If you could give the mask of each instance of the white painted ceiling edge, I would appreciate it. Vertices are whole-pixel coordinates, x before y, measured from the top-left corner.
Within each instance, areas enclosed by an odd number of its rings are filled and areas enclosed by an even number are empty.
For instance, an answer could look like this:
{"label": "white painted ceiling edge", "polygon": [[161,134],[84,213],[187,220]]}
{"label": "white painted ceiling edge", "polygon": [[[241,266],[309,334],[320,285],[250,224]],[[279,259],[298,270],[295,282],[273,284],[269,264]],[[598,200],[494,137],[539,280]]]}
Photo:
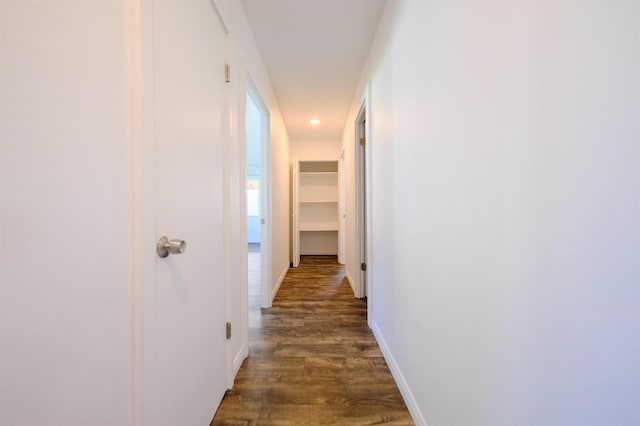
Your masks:
{"label": "white painted ceiling edge", "polygon": [[[387,0],[240,0],[244,9],[269,75],[288,130],[290,140],[336,140],[341,138],[348,112],[376,29]],[[313,117],[321,120],[320,125],[314,126],[308,122]]]}

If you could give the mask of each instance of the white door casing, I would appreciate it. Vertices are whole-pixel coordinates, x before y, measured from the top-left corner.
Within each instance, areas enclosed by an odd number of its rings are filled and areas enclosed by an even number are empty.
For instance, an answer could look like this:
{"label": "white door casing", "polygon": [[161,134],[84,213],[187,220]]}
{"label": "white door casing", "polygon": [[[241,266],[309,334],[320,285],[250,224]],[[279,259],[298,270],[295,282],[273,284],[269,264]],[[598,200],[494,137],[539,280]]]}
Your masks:
{"label": "white door casing", "polygon": [[[262,308],[270,308],[272,301],[271,270],[271,253],[272,249],[271,232],[271,225],[272,221],[271,212],[271,166],[270,113],[250,75],[247,75],[247,93],[258,110],[260,114],[259,126],[260,144],[260,210],[261,214],[260,237],[261,242],[260,246],[260,269],[261,291],[260,303]],[[244,224],[242,228],[247,228]],[[246,157],[246,148],[245,153],[244,157]]]}
{"label": "white door casing", "polygon": [[[356,280],[355,297],[362,298],[367,296],[367,273],[366,269],[367,263],[367,212],[366,207],[367,201],[366,138],[366,102],[364,102],[357,116],[355,124],[355,146],[356,198]],[[365,264],[365,268],[361,267]]]}
{"label": "white door casing", "polygon": [[338,240],[338,262],[344,265],[346,261],[346,186],[345,163],[345,151],[343,150],[339,158],[339,177],[338,181],[339,197],[338,213],[339,213],[338,221],[339,225]]}
{"label": "white door casing", "polygon": [[292,207],[293,211],[292,216],[292,230],[293,234],[292,238],[293,246],[293,259],[292,263],[293,267],[298,267],[300,262],[300,242],[299,219],[298,215],[299,213],[298,192],[299,182],[299,162],[296,157],[293,159],[292,174]]}

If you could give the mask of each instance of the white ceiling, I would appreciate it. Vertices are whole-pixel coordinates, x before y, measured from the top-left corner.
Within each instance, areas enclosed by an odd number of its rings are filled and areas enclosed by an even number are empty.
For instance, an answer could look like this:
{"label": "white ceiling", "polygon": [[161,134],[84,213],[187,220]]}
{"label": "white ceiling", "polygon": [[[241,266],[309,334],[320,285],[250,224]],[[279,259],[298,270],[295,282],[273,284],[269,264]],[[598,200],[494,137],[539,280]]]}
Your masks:
{"label": "white ceiling", "polygon": [[[366,57],[386,0],[241,0],[244,9],[271,79],[291,140],[333,140],[340,139]],[[313,126],[308,122],[312,117],[322,120],[319,125]]]}

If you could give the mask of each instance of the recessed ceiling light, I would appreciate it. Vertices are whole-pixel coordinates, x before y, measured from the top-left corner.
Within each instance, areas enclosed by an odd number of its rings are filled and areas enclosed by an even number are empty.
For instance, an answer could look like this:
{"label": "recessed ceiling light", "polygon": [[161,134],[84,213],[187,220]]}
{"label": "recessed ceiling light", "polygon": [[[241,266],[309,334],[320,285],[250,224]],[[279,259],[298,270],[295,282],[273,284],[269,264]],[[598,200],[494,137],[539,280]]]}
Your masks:
{"label": "recessed ceiling light", "polygon": [[309,120],[310,124],[314,125],[318,125],[320,122],[320,120],[315,118],[313,119]]}

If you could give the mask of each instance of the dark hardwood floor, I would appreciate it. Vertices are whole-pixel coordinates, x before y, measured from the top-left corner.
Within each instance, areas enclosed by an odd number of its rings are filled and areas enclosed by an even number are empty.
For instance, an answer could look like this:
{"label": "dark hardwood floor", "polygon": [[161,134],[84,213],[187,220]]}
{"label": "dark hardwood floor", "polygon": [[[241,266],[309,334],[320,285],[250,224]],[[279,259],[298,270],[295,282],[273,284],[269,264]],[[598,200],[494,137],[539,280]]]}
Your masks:
{"label": "dark hardwood floor", "polygon": [[375,340],[366,322],[366,301],[356,299],[344,275],[344,267],[338,264],[335,256],[304,256],[299,268],[290,269],[270,310],[261,310],[250,294],[249,345],[249,356],[243,364],[236,378],[234,388],[227,392],[211,424],[216,425],[303,425],[328,424],[357,425],[387,424],[392,425],[413,425],[412,420]]}

